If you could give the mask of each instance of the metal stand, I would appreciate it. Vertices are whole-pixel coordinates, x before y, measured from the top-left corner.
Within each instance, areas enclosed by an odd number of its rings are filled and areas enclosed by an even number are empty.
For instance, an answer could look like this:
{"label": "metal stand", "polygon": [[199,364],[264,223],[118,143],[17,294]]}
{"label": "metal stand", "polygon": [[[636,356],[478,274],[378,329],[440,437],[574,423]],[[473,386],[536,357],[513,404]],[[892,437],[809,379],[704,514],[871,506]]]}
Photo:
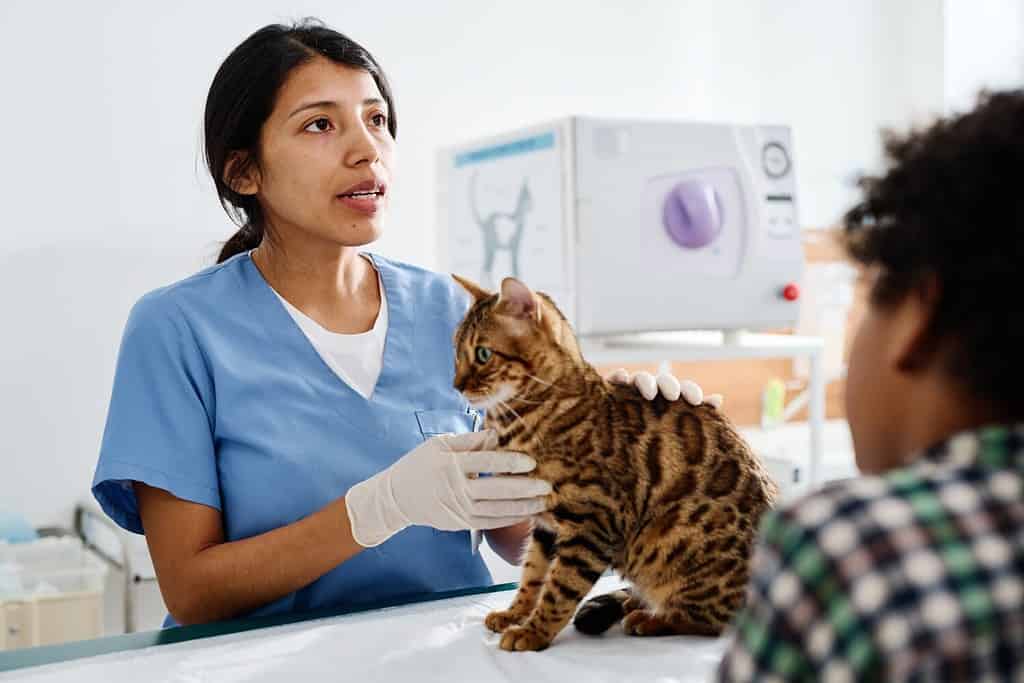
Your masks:
{"label": "metal stand", "polygon": [[823,433],[825,418],[825,393],[826,383],[822,366],[824,343],[823,337],[752,333],[741,331],[698,331],[688,332],[654,333],[602,338],[582,338],[580,342],[584,357],[593,365],[647,364],[671,361],[700,361],[760,358],[788,358],[807,357],[809,361],[809,397],[805,399],[809,405],[810,457],[808,472],[808,484],[813,487],[819,483],[823,453]]}
{"label": "metal stand", "polygon": [[[153,628],[149,623],[140,624],[137,616],[138,608],[150,607],[148,600],[136,602],[136,592],[145,585],[147,593],[155,596],[158,592],[156,576],[147,552],[144,556],[133,555],[127,540],[131,535],[119,527],[104,514],[93,501],[76,504],[74,515],[75,531],[89,549],[108,563],[113,569],[122,573],[125,578],[119,588],[123,595],[124,633],[134,633],[144,628]],[[160,602],[160,619],[166,611]]]}

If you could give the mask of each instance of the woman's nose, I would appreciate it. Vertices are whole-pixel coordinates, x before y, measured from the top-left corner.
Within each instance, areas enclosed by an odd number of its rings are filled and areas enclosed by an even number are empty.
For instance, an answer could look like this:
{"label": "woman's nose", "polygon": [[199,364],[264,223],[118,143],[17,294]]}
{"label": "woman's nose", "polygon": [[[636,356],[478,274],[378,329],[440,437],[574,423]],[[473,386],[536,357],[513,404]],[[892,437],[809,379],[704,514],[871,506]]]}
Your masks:
{"label": "woman's nose", "polygon": [[345,164],[351,166],[370,165],[377,161],[380,155],[377,142],[365,125],[352,126],[350,140],[345,153]]}

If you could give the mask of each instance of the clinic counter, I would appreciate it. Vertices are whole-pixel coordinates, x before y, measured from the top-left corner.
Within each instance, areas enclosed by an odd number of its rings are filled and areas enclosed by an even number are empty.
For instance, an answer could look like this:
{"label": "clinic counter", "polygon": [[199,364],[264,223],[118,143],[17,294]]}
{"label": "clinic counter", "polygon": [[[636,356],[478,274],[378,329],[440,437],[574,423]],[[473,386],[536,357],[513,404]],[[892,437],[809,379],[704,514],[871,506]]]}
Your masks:
{"label": "clinic counter", "polygon": [[[327,681],[366,679],[392,681],[565,681],[567,677],[590,681],[706,681],[713,674],[726,640],[688,637],[642,638],[626,636],[619,627],[600,637],[582,636],[569,625],[548,650],[538,653],[505,653],[498,648],[499,636],[485,629],[483,619],[490,610],[506,608],[514,596],[515,584],[502,584],[486,587],[414,596],[363,606],[183,627],[0,653],[0,681],[55,683],[94,681],[136,683],[141,680],[263,682],[284,680]],[[595,594],[619,586],[618,580],[608,576],[595,587]]]}

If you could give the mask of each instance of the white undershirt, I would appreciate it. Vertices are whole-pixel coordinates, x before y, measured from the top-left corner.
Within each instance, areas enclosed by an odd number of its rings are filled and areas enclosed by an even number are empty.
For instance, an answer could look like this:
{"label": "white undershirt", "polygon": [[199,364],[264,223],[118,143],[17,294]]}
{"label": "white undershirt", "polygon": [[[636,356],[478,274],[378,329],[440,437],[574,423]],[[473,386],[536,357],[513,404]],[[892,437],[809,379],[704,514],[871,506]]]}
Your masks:
{"label": "white undershirt", "polygon": [[329,331],[287,301],[278,292],[274,291],[296,323],[331,370],[342,380],[365,398],[370,399],[382,368],[384,347],[388,325],[388,309],[384,286],[377,272],[381,303],[380,310],[372,329],[366,332],[357,334],[345,334]]}

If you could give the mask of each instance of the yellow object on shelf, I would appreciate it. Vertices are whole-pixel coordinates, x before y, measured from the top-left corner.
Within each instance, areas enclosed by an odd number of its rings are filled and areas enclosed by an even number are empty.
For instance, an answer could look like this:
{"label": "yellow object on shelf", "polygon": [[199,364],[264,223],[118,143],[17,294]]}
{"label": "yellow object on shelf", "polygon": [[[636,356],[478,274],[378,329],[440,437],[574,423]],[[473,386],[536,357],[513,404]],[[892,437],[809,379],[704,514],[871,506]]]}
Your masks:
{"label": "yellow object on shelf", "polygon": [[761,425],[764,429],[776,426],[782,422],[785,408],[786,386],[782,379],[774,378],[765,385],[762,394],[762,404]]}

